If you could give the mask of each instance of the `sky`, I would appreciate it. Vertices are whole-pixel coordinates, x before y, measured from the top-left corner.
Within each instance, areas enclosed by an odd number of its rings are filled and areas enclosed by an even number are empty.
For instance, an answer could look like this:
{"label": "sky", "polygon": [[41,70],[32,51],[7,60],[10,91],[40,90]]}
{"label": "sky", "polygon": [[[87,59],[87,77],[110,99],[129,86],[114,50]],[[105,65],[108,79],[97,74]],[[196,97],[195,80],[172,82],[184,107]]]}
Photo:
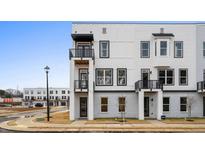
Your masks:
{"label": "sky", "polygon": [[69,48],[71,48],[71,22],[0,22],[0,85],[0,89],[7,89],[11,88],[18,89],[38,87],[45,87],[45,74],[44,67],[48,65],[50,67],[49,78],[49,87],[69,87]]}

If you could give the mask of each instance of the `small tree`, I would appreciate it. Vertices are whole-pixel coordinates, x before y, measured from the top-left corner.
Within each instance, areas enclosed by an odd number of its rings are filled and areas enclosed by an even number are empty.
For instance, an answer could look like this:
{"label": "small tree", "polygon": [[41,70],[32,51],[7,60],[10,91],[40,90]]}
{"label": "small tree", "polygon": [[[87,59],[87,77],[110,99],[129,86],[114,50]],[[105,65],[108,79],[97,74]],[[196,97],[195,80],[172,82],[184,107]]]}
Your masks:
{"label": "small tree", "polygon": [[188,115],[188,119],[191,120],[191,114],[192,106],[194,102],[194,98],[191,96],[192,97],[188,97],[187,100],[187,109]]}

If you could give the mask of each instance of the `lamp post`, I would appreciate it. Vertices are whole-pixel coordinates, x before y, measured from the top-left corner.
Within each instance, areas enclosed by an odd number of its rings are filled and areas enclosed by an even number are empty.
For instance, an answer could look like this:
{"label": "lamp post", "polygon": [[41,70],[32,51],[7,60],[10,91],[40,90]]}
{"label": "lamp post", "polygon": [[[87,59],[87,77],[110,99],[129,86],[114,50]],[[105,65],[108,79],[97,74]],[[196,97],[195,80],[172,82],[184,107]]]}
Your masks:
{"label": "lamp post", "polygon": [[47,121],[51,120],[50,119],[50,110],[49,97],[49,93],[48,80],[48,74],[50,69],[47,65],[44,69],[46,73],[46,79],[47,93]]}

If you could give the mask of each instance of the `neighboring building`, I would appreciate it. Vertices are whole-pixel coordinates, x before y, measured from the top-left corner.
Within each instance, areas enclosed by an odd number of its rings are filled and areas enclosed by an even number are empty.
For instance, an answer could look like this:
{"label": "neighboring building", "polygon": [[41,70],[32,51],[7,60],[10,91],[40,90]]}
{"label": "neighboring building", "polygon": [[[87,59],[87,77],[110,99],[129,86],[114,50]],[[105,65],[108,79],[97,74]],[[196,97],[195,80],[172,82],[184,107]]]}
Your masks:
{"label": "neighboring building", "polygon": [[22,103],[23,99],[19,97],[14,97],[12,98],[0,98],[0,106],[5,106],[6,108],[7,105],[14,106],[22,106]]}
{"label": "neighboring building", "polygon": [[190,112],[192,117],[201,117],[205,116],[205,24],[195,23],[172,23],[170,24],[166,23],[162,24],[156,23],[132,23],[128,24],[122,23],[73,23],[72,30],[73,47],[70,51],[70,119],[73,120],[80,118],[87,118],[91,120],[95,118],[116,117],[120,117],[122,112],[125,112],[125,117],[136,118],[142,120],[146,117],[160,119],[163,114],[169,117],[188,117]]}
{"label": "neighboring building", "polygon": [[[46,106],[47,100],[47,92],[46,88],[24,88],[23,93],[24,105],[27,106],[34,105],[34,107],[36,103],[40,103],[44,105],[42,106]],[[68,106],[69,100],[69,89],[67,88],[49,88],[49,101],[51,106]]]}

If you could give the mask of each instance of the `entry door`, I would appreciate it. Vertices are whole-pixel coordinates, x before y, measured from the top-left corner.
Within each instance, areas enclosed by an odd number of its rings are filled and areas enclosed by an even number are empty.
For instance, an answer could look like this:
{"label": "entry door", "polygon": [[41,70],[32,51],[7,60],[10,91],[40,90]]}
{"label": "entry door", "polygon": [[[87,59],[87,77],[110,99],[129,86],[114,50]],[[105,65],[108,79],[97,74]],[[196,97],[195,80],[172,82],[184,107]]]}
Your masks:
{"label": "entry door", "polygon": [[144,97],[144,115],[145,117],[149,117],[149,97]]}
{"label": "entry door", "polygon": [[80,117],[87,117],[87,97],[80,97]]}
{"label": "entry door", "polygon": [[203,116],[205,116],[205,97],[203,97]]}
{"label": "entry door", "polygon": [[89,56],[90,52],[91,46],[89,43],[79,43],[77,47],[80,55],[83,57],[89,57],[90,55]]}
{"label": "entry door", "polygon": [[150,70],[148,69],[142,69],[141,73],[141,77],[143,82],[143,88],[145,88],[145,89],[149,87],[148,83],[149,85],[150,75]]}

